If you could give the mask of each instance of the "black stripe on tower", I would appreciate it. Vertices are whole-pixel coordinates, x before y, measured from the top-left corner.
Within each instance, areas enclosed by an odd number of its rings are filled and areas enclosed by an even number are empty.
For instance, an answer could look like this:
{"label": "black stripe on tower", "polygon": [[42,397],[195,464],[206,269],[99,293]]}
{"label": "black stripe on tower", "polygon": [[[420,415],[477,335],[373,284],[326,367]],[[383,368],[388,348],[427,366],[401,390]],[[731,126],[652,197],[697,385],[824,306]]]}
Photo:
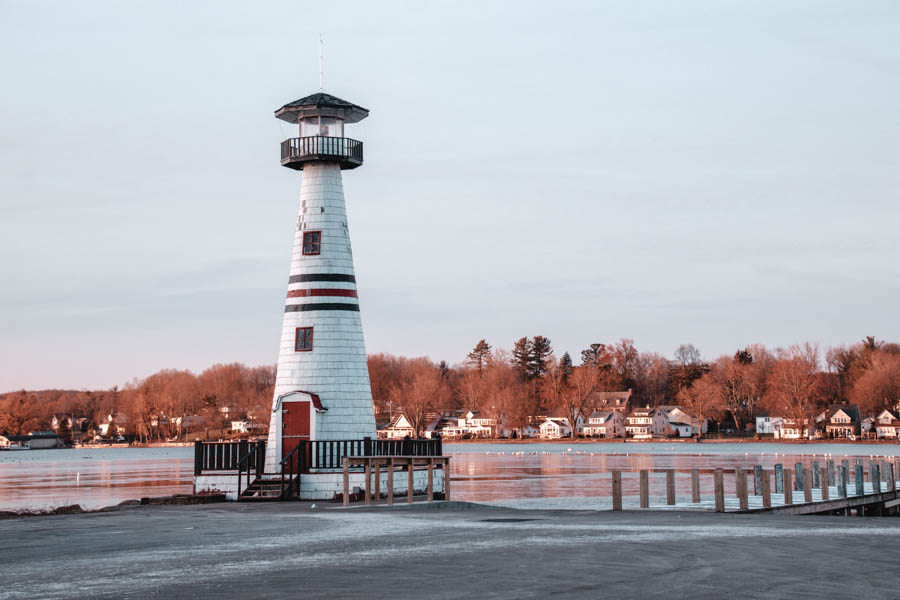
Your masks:
{"label": "black stripe on tower", "polygon": [[355,275],[335,274],[302,274],[300,275],[293,275],[289,277],[289,283],[312,282],[318,281],[329,282],[343,282],[356,283]]}
{"label": "black stripe on tower", "polygon": [[292,312],[327,310],[350,311],[359,312],[359,305],[354,303],[308,303],[304,304],[291,304],[285,306],[285,313]]}

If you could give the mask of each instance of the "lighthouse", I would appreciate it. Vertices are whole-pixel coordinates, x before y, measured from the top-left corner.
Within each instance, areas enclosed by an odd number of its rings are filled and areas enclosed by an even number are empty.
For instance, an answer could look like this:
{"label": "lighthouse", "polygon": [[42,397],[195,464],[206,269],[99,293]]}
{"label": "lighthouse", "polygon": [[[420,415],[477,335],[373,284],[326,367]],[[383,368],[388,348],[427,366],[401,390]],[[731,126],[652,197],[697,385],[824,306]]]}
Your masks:
{"label": "lighthouse", "polygon": [[287,139],[281,143],[281,165],[301,173],[299,206],[285,300],[276,379],[265,460],[265,473],[279,473],[283,459],[303,440],[358,440],[375,437],[375,423],[342,178],[342,171],[358,168],[363,162],[363,143],[345,136],[345,127],[368,117],[367,109],[323,92],[319,92],[289,103],[274,111],[277,118],[298,126],[299,137]]}

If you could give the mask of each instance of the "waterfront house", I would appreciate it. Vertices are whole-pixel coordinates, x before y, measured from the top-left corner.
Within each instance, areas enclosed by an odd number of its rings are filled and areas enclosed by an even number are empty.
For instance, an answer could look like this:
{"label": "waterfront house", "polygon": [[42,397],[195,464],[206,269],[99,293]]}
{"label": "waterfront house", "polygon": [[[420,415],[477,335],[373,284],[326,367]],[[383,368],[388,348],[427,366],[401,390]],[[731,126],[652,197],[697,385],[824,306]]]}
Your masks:
{"label": "waterfront house", "polygon": [[706,433],[708,425],[708,420],[704,418],[703,423],[696,417],[687,413],[677,406],[658,406],[657,410],[662,411],[667,422],[666,424],[667,434],[674,437],[691,437],[701,433]]}
{"label": "waterfront house", "polygon": [[533,424],[527,423],[519,429],[519,436],[524,439],[525,438],[536,438],[540,433],[540,429]]}
{"label": "waterfront house", "polygon": [[556,439],[571,436],[571,428],[568,419],[564,418],[556,418],[548,417],[540,426],[540,437],[547,439]]}
{"label": "waterfront house", "polygon": [[625,391],[605,391],[595,390],[590,393],[588,398],[589,405],[593,407],[595,411],[604,412],[608,411],[621,413],[626,416],[632,409],[632,388]]}
{"label": "waterfront house", "polygon": [[782,422],[782,418],[780,417],[765,415],[760,415],[755,418],[756,424],[756,433],[759,435],[775,435],[776,431],[781,429]]}
{"label": "waterfront house", "polygon": [[245,419],[241,420],[231,421],[231,430],[233,434],[248,434],[261,433],[266,430],[266,425]]}
{"label": "waterfront house", "polygon": [[663,434],[667,423],[667,419],[663,410],[659,410],[655,408],[646,407],[633,410],[627,415],[625,427],[626,433],[632,437],[639,439],[648,439],[654,436],[659,436]]}
{"label": "waterfront house", "polygon": [[624,437],[625,433],[625,420],[621,412],[609,411],[595,411],[589,417],[587,422],[583,428],[583,433],[585,437],[602,437],[607,438]]}
{"label": "waterfront house", "polygon": [[497,420],[483,415],[478,411],[470,410],[454,418],[448,419],[441,429],[441,436],[446,439],[461,438],[492,438],[497,427]]}
{"label": "waterfront house", "polygon": [[0,435],[0,448],[9,448],[11,444],[9,439],[6,437],[2,435]]}
{"label": "waterfront house", "polygon": [[853,404],[841,404],[839,405],[833,405],[817,417],[817,423],[824,423],[824,432],[827,438],[852,438],[861,434],[861,423],[860,412],[858,406]]}
{"label": "waterfront house", "polygon": [[815,427],[812,428],[812,436],[810,436],[810,418],[803,418],[799,419],[788,417],[783,417],[780,423],[780,427],[775,429],[775,437],[778,439],[810,439],[815,436]]}
{"label": "waterfront house", "polygon": [[876,416],[873,424],[875,429],[876,434],[879,439],[897,439],[900,428],[900,420],[897,413],[888,409],[885,409]]}
{"label": "waterfront house", "polygon": [[377,437],[380,439],[396,439],[411,438],[415,436],[411,422],[402,412],[392,418],[390,422],[377,429]]}

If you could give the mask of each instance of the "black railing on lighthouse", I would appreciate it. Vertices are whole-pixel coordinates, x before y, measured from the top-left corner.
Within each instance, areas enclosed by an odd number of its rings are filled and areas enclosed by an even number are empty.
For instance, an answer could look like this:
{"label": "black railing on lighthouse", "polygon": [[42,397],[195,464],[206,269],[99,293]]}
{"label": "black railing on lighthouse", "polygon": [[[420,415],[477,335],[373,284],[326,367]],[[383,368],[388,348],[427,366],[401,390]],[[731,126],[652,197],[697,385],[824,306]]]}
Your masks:
{"label": "black railing on lighthouse", "polygon": [[[294,458],[292,464],[298,473],[312,469],[321,470],[342,469],[344,456],[411,456],[418,457],[439,456],[443,455],[441,439],[412,439],[382,440],[367,438],[351,440],[317,440],[300,442],[302,459]],[[211,471],[238,471],[246,477],[253,473],[257,475],[263,473],[266,442],[262,440],[253,442],[242,440],[219,442],[195,442],[195,475]],[[292,452],[292,456],[298,456]]]}
{"label": "black railing on lighthouse", "polygon": [[281,164],[312,159],[326,159],[333,158],[343,162],[351,162],[357,164],[361,164],[363,160],[363,143],[349,138],[317,136],[290,138],[281,143]]}

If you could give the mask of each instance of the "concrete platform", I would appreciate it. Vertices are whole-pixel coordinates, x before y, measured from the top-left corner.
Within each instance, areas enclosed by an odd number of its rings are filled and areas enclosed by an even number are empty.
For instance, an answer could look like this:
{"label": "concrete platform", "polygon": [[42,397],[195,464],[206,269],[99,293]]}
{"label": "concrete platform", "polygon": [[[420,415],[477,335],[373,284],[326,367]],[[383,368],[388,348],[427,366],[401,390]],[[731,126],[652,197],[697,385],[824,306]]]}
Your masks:
{"label": "concrete platform", "polygon": [[663,511],[626,512],[519,510],[454,503],[426,505],[342,509],[331,504],[281,503],[265,505],[141,506],[115,512],[0,520],[1,598],[491,598],[829,598],[896,598],[895,558],[900,552],[900,518],[879,518],[753,515]]}

